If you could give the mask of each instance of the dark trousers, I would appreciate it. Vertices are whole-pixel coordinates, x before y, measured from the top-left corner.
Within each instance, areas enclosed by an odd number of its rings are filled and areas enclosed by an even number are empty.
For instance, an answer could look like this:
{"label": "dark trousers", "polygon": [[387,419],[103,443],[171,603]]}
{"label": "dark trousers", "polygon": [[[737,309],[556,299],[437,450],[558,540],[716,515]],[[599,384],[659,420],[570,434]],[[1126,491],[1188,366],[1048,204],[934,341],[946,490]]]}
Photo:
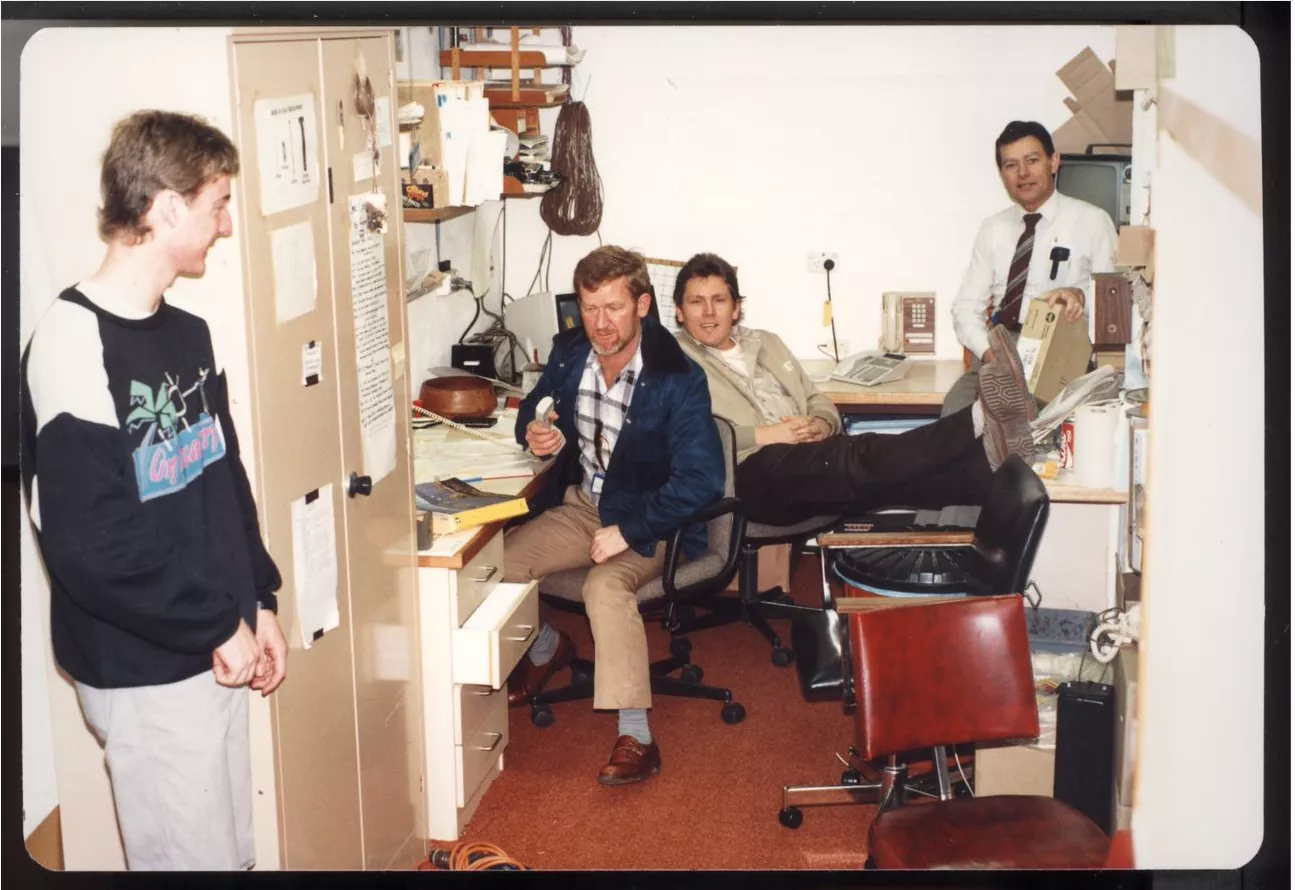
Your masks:
{"label": "dark trousers", "polygon": [[930,424],[899,434],[838,435],[816,443],[767,445],[738,465],[735,494],[746,503],[750,520],[767,524],[786,525],[817,515],[839,513],[856,514],[883,507],[936,509],[949,505],[983,505],[993,476],[982,442],[975,435],[970,406]]}

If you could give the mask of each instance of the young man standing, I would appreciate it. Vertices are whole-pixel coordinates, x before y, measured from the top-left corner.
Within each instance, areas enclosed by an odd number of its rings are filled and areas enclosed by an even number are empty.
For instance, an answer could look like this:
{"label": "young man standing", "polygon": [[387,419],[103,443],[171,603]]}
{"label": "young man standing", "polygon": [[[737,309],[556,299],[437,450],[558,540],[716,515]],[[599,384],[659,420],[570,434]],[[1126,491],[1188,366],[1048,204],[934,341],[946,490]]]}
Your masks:
{"label": "young man standing", "polygon": [[[1093,274],[1114,269],[1116,234],[1111,218],[1100,208],[1055,191],[1055,179],[1061,160],[1045,127],[1035,122],[1009,122],[995,142],[996,166],[1013,205],[983,221],[977,234],[970,263],[951,309],[958,339],[972,355],[971,371],[993,359],[987,332],[999,324],[1007,330],[1014,345],[1030,301],[1039,297],[1062,309],[1065,319],[1076,320],[1086,312],[1086,295]],[[975,402],[978,378],[969,373],[954,384],[946,398],[942,412],[946,416]]]}
{"label": "young man standing", "polygon": [[40,321],[22,359],[22,464],[25,493],[51,587],[51,634],[57,664],[74,680],[84,715],[104,746],[128,867],[133,870],[248,869],[254,864],[247,688],[272,694],[285,678],[287,647],[275,617],[280,576],[260,538],[257,515],[228,408],[227,389],[205,321],[165,303],[164,294],[178,276],[203,276],[208,249],[232,232],[229,183],[240,167],[236,148],[224,134],[194,117],[144,110],[117,123],[102,164],[100,231],[109,248],[95,274],[61,293]]}
{"label": "young man standing", "polygon": [[[542,379],[521,404],[515,435],[538,456],[558,456],[545,489],[532,505],[532,518],[505,538],[505,581],[527,581],[568,569],[590,567],[581,593],[594,637],[594,708],[618,710],[618,733],[610,758],[597,777],[606,786],[645,780],[660,771],[661,757],[646,720],[651,698],[647,641],[635,591],[663,571],[666,541],[691,514],[722,496],[726,470],[703,371],[686,357],[672,336],[649,313],[652,298],[646,264],[638,253],[604,245],[579,261],[573,274],[584,326],[557,334]],[[571,640],[546,624],[510,680],[510,704],[524,704],[575,654]],[[701,524],[684,532],[683,555],[694,559],[706,549],[706,528]],[[555,401],[546,417],[536,417],[537,403],[546,396]]]}

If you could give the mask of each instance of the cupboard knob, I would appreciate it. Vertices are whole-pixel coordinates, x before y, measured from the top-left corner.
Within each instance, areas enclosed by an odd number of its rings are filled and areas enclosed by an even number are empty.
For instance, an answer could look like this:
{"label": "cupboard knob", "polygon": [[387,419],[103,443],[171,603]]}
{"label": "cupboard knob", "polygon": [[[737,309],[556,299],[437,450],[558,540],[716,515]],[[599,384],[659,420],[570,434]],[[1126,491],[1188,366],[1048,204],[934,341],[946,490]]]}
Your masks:
{"label": "cupboard knob", "polygon": [[362,476],[352,472],[349,477],[347,487],[347,491],[348,497],[354,497],[357,495],[369,496],[371,494],[373,485],[371,477],[366,475]]}

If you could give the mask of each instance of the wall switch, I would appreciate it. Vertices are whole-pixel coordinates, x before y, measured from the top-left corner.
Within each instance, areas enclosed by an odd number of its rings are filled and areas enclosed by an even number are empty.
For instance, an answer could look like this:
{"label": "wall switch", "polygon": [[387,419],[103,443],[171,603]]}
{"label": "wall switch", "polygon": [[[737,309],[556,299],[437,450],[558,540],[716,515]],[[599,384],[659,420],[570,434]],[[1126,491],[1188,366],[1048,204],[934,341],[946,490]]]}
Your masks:
{"label": "wall switch", "polygon": [[807,254],[807,271],[812,272],[824,272],[824,261],[830,259],[839,267],[839,258],[837,253],[833,252],[814,251]]}

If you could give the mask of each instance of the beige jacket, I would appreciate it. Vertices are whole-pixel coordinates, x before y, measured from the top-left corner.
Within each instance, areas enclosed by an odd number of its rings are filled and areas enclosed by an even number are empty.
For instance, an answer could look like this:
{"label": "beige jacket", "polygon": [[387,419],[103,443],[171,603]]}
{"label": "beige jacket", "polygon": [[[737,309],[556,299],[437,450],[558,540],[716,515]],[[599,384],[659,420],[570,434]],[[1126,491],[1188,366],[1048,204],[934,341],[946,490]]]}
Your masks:
{"label": "beige jacket", "polygon": [[[675,335],[687,356],[696,361],[706,374],[712,402],[712,412],[735,424],[739,464],[758,449],[755,439],[755,427],[766,424],[753,393],[751,384],[736,373],[716,354],[696,341],[681,328]],[[840,415],[827,397],[819,391],[796,359],[777,335],[770,332],[735,327],[734,332],[744,347],[751,343],[758,345],[757,362],[772,375],[796,403],[801,414],[822,419],[829,424],[834,435],[843,430]]]}

